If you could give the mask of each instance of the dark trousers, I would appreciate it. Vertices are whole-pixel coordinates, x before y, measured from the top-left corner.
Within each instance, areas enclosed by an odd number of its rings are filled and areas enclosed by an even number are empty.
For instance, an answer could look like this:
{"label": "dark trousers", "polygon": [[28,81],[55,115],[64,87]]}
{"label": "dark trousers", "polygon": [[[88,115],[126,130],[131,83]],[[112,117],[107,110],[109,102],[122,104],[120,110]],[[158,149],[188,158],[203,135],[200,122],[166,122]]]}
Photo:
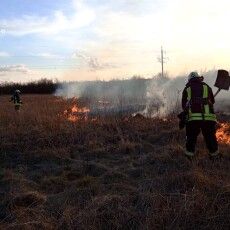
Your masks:
{"label": "dark trousers", "polygon": [[186,124],[186,147],[187,151],[191,152],[195,152],[195,148],[198,135],[200,135],[199,134],[201,130],[207,147],[210,153],[213,153],[217,151],[218,149],[218,143],[216,137],[216,122],[212,121],[191,121]]}

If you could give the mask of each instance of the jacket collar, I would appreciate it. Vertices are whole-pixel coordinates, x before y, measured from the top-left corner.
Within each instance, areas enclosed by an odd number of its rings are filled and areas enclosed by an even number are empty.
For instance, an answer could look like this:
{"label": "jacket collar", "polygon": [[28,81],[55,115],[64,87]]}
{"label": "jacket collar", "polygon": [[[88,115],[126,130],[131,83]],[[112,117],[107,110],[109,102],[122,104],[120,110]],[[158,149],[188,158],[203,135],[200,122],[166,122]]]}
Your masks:
{"label": "jacket collar", "polygon": [[203,83],[199,78],[193,78],[185,85],[188,86],[189,86],[194,83],[196,84],[196,83],[200,84],[204,84]]}

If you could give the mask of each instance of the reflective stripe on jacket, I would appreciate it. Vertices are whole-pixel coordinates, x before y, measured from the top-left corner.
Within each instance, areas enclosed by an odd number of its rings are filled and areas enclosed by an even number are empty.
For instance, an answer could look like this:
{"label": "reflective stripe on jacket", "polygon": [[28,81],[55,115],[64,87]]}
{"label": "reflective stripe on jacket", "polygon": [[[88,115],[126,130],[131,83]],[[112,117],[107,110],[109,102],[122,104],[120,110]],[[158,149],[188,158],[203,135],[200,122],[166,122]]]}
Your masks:
{"label": "reflective stripe on jacket", "polygon": [[22,105],[21,101],[20,103],[14,103],[15,106],[21,106]]}
{"label": "reflective stripe on jacket", "polygon": [[200,102],[199,102],[202,108],[202,112],[200,113],[196,113],[192,112],[191,107],[191,103],[193,103],[192,95],[192,91],[191,87],[189,87],[186,89],[187,93],[187,100],[189,104],[188,115],[188,121],[200,120],[215,121],[216,121],[216,116],[215,114],[210,112],[209,92],[208,87],[208,86],[204,84],[203,87],[203,94],[202,98],[197,98],[197,100],[200,99]]}

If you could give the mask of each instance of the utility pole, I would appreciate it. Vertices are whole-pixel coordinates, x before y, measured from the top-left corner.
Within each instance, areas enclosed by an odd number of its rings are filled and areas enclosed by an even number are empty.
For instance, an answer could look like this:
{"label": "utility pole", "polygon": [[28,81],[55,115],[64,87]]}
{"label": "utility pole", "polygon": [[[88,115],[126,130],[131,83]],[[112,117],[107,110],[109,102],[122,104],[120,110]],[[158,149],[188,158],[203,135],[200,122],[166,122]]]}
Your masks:
{"label": "utility pole", "polygon": [[164,52],[162,45],[161,47],[161,55],[162,56],[158,57],[158,62],[162,63],[161,64],[161,73],[162,79],[164,76],[164,63],[166,63],[166,60],[169,58],[164,57],[165,51]]}
{"label": "utility pole", "polygon": [[162,73],[162,79],[164,76],[164,59],[163,48],[161,45],[161,59]]}

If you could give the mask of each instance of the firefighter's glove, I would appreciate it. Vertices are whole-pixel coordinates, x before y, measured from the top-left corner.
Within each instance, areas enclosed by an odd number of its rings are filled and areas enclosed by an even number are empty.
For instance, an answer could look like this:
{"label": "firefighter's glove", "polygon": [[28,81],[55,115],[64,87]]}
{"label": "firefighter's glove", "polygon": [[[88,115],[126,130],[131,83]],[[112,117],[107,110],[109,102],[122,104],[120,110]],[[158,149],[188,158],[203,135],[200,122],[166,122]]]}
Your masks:
{"label": "firefighter's glove", "polygon": [[186,123],[186,121],[187,115],[185,111],[181,112],[180,115],[179,113],[177,117],[179,118],[179,129],[183,129],[185,127]]}

